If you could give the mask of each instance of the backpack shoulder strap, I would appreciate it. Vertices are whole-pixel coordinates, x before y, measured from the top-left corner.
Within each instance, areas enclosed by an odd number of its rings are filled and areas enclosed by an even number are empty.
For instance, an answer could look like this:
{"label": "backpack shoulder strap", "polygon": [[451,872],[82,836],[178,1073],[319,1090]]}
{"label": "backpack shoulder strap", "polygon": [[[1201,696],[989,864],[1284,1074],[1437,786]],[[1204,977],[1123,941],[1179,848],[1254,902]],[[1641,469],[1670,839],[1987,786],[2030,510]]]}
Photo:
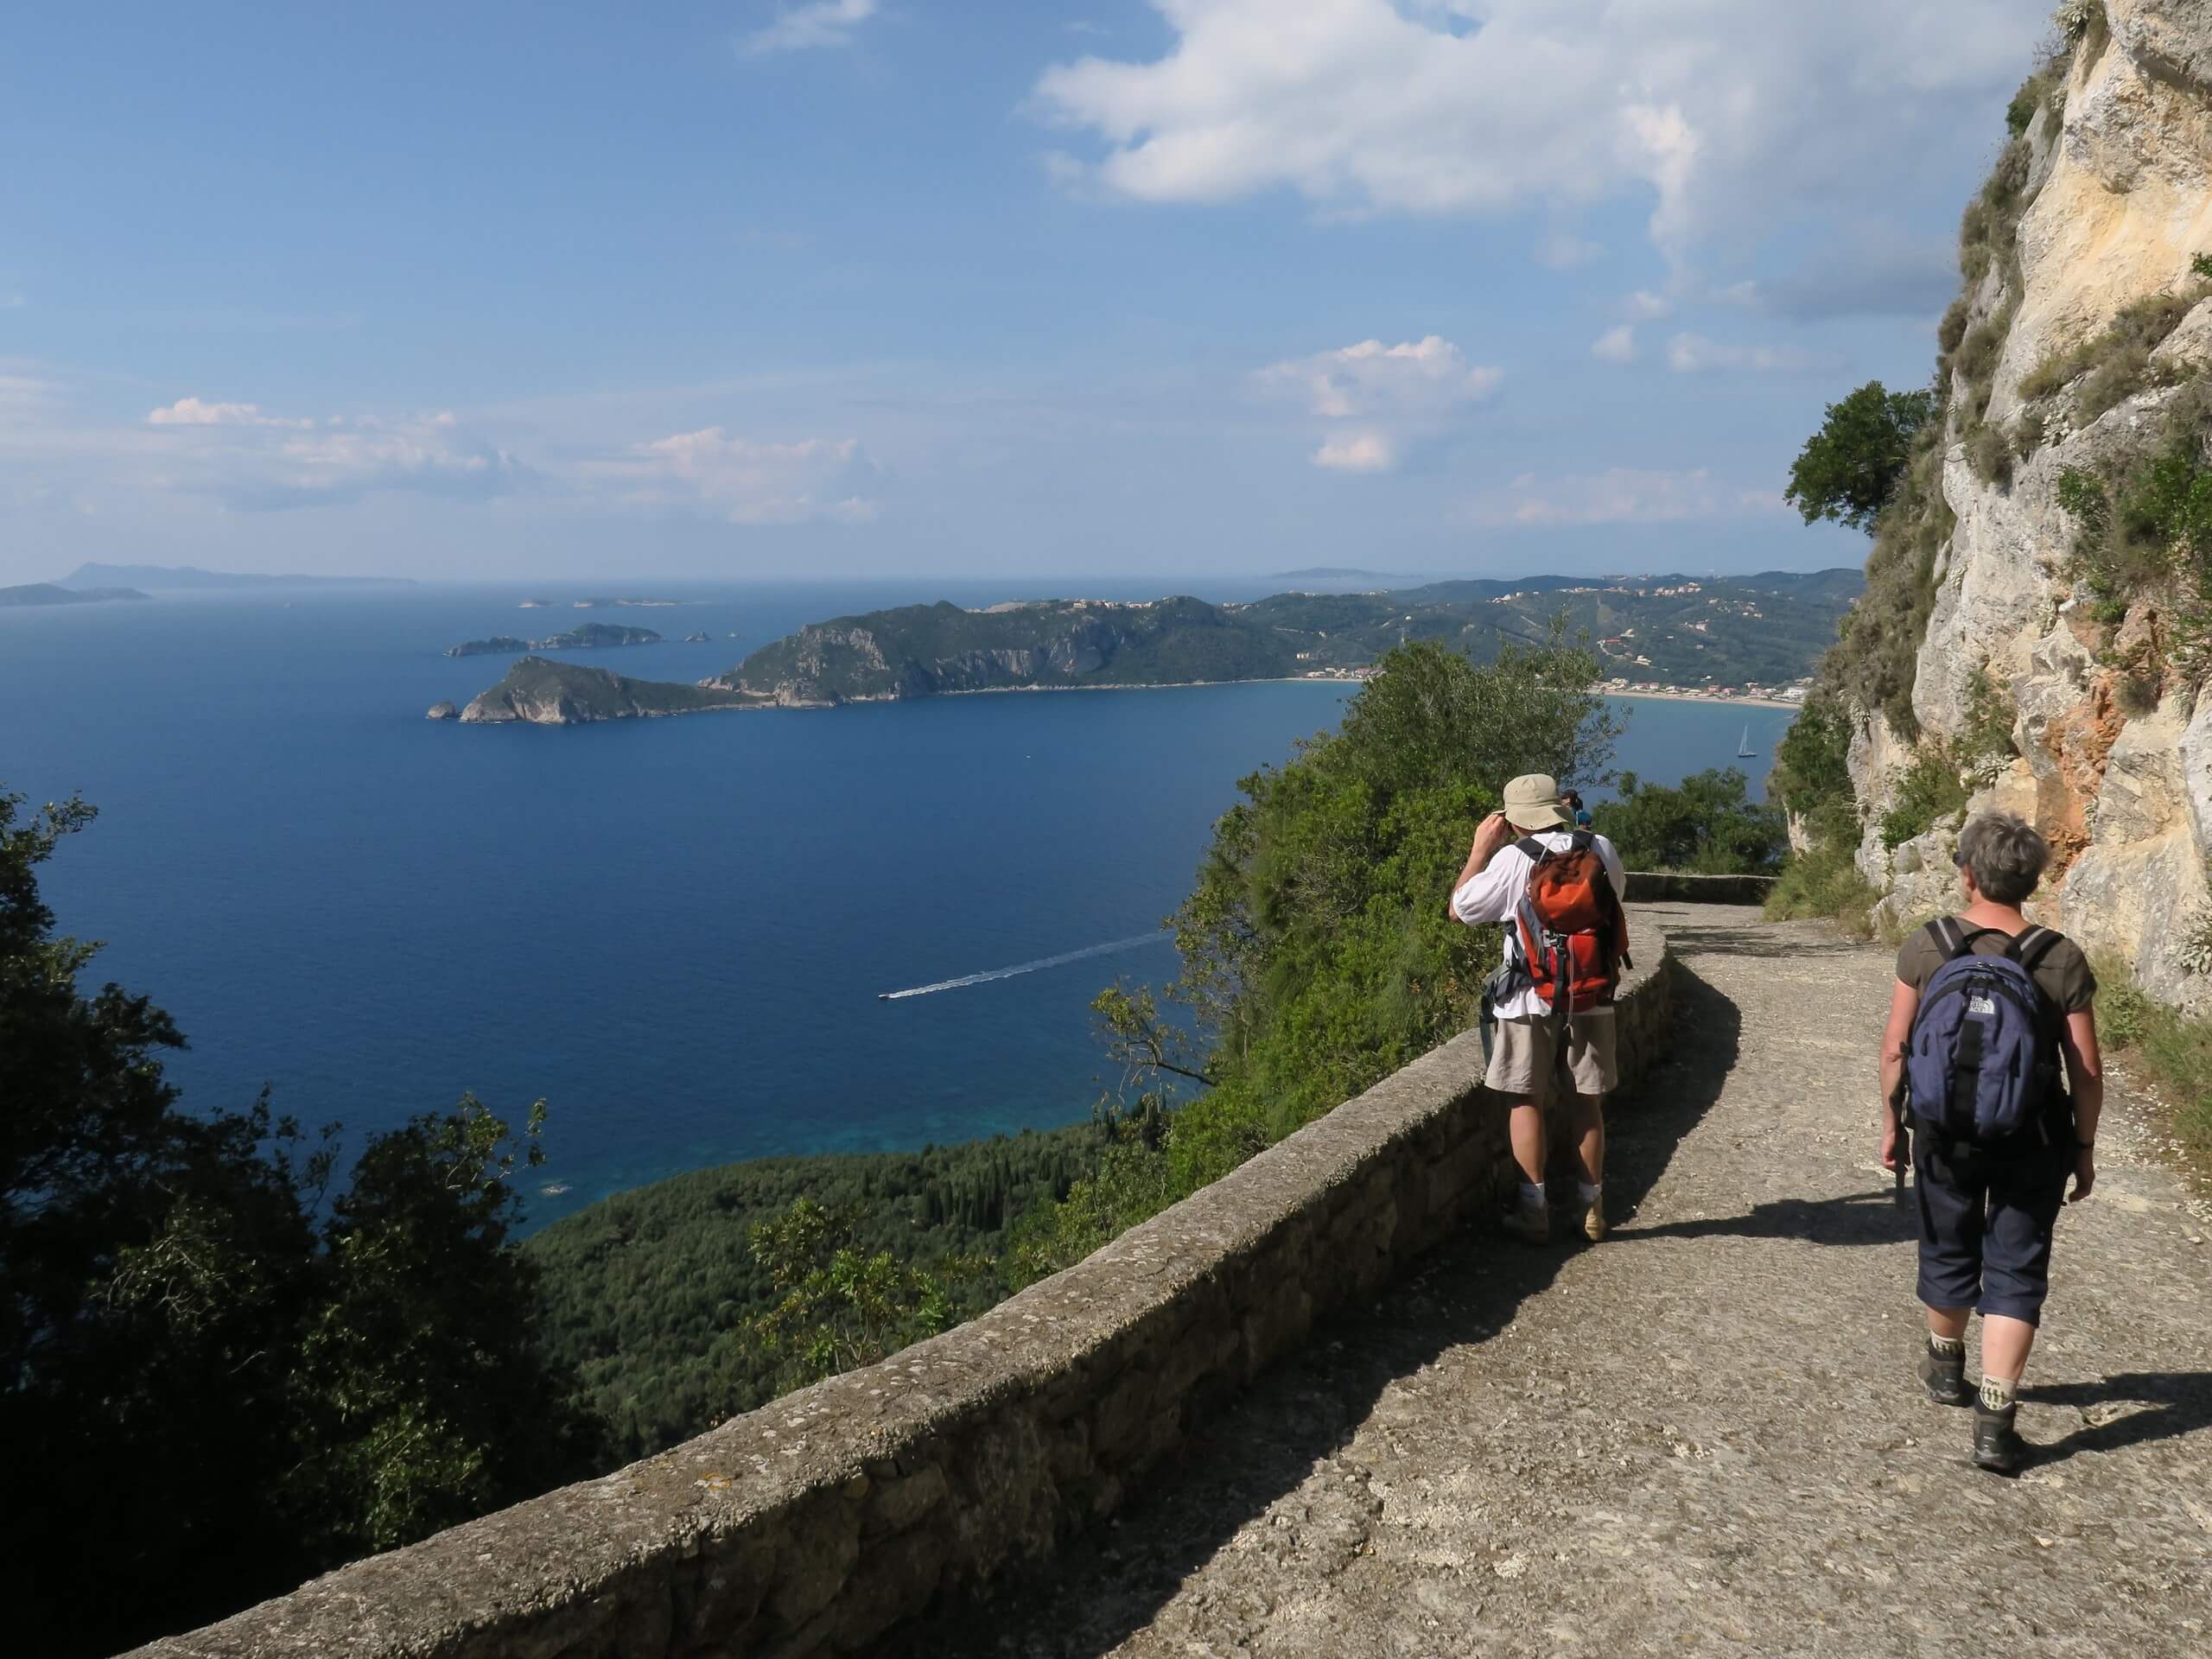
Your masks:
{"label": "backpack shoulder strap", "polygon": [[2035,925],[2031,925],[2010,941],[2005,954],[2032,975],[2037,964],[2063,937],[2050,929]]}
{"label": "backpack shoulder strap", "polygon": [[1594,838],[1591,831],[1578,830],[1572,834],[1570,851],[1585,852],[1591,850],[1594,844]]}
{"label": "backpack shoulder strap", "polygon": [[1531,835],[1512,844],[1535,862],[1539,862],[1550,855],[1550,849],[1545,846],[1537,836]]}
{"label": "backpack shoulder strap", "polygon": [[1928,931],[1942,955],[1946,963],[1955,961],[1969,953],[1973,938],[1955,917],[1945,916],[1928,923]]}

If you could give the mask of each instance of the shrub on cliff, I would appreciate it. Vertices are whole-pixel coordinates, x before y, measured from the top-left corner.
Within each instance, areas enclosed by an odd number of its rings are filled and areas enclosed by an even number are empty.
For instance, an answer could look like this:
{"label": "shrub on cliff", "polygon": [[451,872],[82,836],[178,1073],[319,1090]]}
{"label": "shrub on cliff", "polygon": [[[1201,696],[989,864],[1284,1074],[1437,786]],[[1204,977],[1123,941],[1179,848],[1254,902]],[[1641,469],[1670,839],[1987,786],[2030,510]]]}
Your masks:
{"label": "shrub on cliff", "polygon": [[183,1040],[162,1010],[111,984],[92,992],[79,983],[97,947],[55,934],[35,869],[93,815],[75,801],[22,819],[21,798],[0,794],[0,1576],[13,1623],[55,1654],[99,1653],[225,1614],[340,1561],[543,1490],[586,1466],[594,1439],[538,1348],[532,1274],[508,1246],[514,1149],[505,1124],[474,1103],[368,1141],[346,1191],[326,1203],[334,1158],[260,1101],[246,1112],[182,1109],[160,1058]]}

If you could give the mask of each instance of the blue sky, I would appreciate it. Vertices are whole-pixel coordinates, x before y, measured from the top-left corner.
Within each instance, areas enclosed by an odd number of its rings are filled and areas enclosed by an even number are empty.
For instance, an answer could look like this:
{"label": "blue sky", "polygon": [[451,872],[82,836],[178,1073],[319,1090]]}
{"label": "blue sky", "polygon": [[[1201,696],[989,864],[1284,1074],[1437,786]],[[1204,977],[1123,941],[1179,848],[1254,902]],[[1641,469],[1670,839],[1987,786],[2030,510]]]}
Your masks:
{"label": "blue sky", "polygon": [[739,0],[732,4],[35,7],[0,46],[0,582],[51,578],[87,558],[432,576],[1254,574],[1324,563],[1423,572],[1806,567],[1859,559],[1856,538],[1802,528],[1777,501],[1789,460],[1827,402],[1868,378],[1917,385],[1929,372],[1958,212],[2003,140],[2002,110],[2048,25],[2042,0],[1869,0],[1825,8],[1757,0],[1152,0],[1152,3]]}

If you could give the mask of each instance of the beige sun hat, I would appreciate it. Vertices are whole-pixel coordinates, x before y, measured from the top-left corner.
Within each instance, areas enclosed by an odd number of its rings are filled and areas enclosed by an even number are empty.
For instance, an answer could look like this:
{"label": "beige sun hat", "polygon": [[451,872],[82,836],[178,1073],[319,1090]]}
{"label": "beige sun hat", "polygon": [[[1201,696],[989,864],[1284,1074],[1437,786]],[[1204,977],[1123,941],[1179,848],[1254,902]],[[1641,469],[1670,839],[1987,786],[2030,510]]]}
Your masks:
{"label": "beige sun hat", "polygon": [[1516,777],[1506,785],[1503,794],[1503,814],[1513,826],[1526,832],[1567,827],[1569,822],[1555,779],[1546,774],[1531,774]]}

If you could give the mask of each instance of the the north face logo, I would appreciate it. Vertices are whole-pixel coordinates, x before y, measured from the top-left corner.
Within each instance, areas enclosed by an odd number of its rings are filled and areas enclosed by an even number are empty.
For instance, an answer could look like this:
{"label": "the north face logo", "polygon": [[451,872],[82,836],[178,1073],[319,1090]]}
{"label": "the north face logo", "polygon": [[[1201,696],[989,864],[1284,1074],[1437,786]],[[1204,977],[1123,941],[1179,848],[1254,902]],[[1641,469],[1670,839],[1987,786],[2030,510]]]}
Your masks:
{"label": "the north face logo", "polygon": [[1967,1010],[1970,1014],[1980,1016],[1994,1016],[1997,1011],[1994,999],[1986,995],[1974,995],[1969,999]]}

